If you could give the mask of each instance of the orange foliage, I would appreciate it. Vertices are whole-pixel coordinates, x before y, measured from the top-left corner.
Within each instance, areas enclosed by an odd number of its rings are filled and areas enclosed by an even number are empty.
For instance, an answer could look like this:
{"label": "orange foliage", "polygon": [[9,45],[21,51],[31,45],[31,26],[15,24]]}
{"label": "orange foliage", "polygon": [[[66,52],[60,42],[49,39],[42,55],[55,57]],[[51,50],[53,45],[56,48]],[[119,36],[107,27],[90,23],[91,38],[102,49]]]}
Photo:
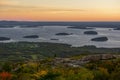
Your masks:
{"label": "orange foliage", "polygon": [[3,80],[11,80],[11,76],[13,75],[7,72],[1,72],[0,75],[0,79]]}

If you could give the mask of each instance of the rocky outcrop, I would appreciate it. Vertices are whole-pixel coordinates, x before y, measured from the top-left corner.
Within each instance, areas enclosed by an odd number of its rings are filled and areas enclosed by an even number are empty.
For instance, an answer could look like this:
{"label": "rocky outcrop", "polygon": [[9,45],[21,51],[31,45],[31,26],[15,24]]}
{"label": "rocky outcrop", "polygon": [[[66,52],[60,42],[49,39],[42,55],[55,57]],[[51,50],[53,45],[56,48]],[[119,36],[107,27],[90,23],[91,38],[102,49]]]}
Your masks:
{"label": "rocky outcrop", "polygon": [[104,54],[98,54],[96,55],[89,55],[82,57],[84,58],[78,59],[64,58],[55,58],[52,63],[55,65],[61,64],[66,66],[77,67],[82,67],[83,65],[92,61],[106,60],[112,60],[113,59],[120,58],[120,55]]}
{"label": "rocky outcrop", "polygon": [[104,60],[115,59],[116,57],[114,55],[110,54],[100,54],[98,55],[90,55],[86,56],[81,59],[83,61],[95,61]]}

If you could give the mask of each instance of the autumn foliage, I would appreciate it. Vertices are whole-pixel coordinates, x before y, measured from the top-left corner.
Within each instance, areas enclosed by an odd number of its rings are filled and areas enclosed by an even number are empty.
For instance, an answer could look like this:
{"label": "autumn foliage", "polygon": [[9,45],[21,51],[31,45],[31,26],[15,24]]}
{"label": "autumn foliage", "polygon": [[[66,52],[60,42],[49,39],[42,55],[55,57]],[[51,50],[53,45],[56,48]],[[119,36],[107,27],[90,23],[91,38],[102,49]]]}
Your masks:
{"label": "autumn foliage", "polygon": [[0,80],[11,80],[12,74],[7,72],[1,72],[0,75]]}

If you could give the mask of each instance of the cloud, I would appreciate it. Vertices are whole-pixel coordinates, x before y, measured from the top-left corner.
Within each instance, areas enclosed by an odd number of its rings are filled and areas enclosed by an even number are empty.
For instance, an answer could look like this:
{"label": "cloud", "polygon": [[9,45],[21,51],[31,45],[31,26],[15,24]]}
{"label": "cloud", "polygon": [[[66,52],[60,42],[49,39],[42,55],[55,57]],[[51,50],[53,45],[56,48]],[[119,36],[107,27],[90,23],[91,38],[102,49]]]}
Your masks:
{"label": "cloud", "polygon": [[43,9],[38,9],[41,11],[81,11],[79,12],[84,11],[86,10],[78,9],[70,9],[64,8],[66,9],[56,8],[47,8],[49,9],[45,8]]}
{"label": "cloud", "polygon": [[50,7],[46,7],[42,6],[44,7],[40,6],[42,7],[38,6],[23,6],[19,5],[21,4],[17,5],[13,3],[10,3],[6,2],[8,3],[3,2],[5,3],[0,3],[0,10],[1,8],[0,12],[2,10],[3,11],[8,9],[11,10],[15,10],[13,9],[18,10],[28,10],[41,11],[45,11],[43,12],[48,11],[52,11],[61,12],[63,11],[66,12],[64,11],[68,12],[75,11],[82,12],[87,10],[80,9],[76,9],[62,8],[58,8]]}

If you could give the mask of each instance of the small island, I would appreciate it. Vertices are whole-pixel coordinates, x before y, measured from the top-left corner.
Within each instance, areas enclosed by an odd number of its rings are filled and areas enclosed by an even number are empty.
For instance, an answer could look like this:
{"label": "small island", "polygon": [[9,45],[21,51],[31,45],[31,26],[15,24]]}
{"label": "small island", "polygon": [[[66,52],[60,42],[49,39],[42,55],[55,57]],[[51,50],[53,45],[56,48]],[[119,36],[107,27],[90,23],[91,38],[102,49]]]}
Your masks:
{"label": "small island", "polygon": [[58,41],[60,39],[52,38],[49,40],[54,40]]}
{"label": "small island", "polygon": [[99,37],[91,39],[91,41],[98,41],[103,42],[104,41],[108,41],[108,38],[106,37]]}
{"label": "small island", "polygon": [[40,25],[22,25],[21,28],[35,28],[39,26]]}
{"label": "small island", "polygon": [[29,35],[27,36],[22,37],[24,38],[39,38],[39,36],[37,35]]}
{"label": "small island", "polygon": [[10,38],[6,37],[0,37],[0,41],[10,40]]}
{"label": "small island", "polygon": [[78,29],[92,29],[94,28],[86,27],[79,27],[75,26],[77,27],[69,27],[67,28]]}
{"label": "small island", "polygon": [[84,34],[91,35],[96,35],[99,34],[95,31],[85,31]]}
{"label": "small island", "polygon": [[120,28],[114,28],[114,30],[120,30]]}
{"label": "small island", "polygon": [[60,36],[61,35],[72,35],[74,33],[57,33],[55,34]]}

